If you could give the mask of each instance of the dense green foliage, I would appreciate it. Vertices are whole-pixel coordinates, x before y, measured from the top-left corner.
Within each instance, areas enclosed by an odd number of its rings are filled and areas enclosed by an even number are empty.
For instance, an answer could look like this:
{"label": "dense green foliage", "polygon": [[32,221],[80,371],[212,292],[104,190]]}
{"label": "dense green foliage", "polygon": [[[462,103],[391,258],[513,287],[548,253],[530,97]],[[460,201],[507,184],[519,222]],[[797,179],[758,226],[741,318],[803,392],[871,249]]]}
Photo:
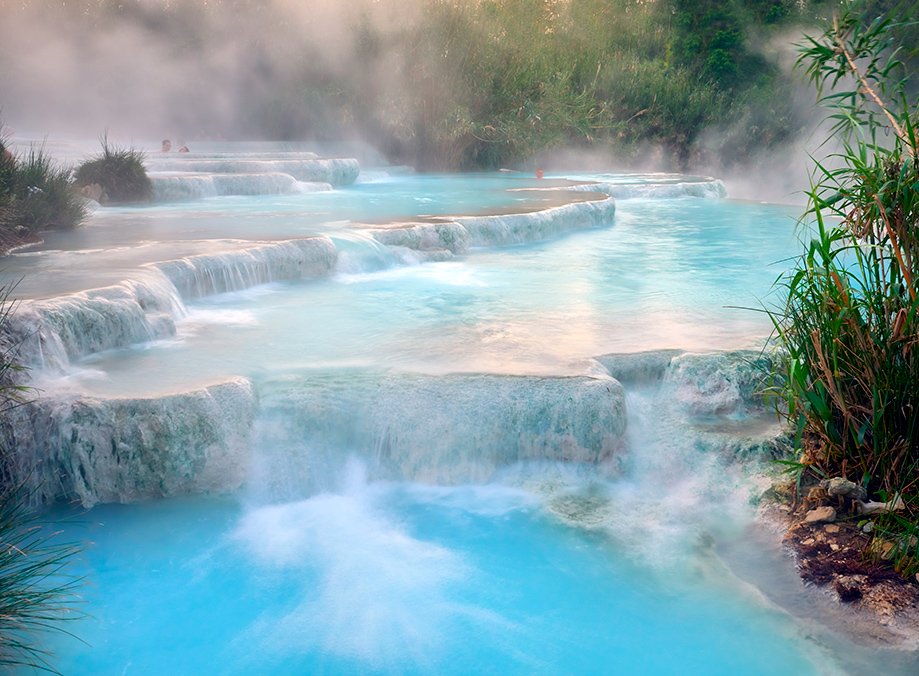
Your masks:
{"label": "dense green foliage", "polygon": [[80,223],[85,216],[84,202],[71,189],[70,170],[57,166],[42,148],[30,148],[27,152],[17,155],[9,151],[4,141],[0,138],[0,250],[25,239],[32,234],[48,228],[71,228]]}
{"label": "dense green foliage", "polygon": [[[623,161],[642,161],[654,146],[663,152],[652,159],[657,163],[684,168],[695,158],[728,164],[783,140],[797,129],[788,80],[750,45],[754,36],[764,43],[772,24],[788,15],[792,3],[751,3],[712,0],[659,2],[611,0],[440,2],[426,2],[424,18],[408,36],[389,37],[414,46],[405,64],[406,78],[417,85],[411,89],[380,92],[378,101],[365,100],[373,85],[359,81],[350,95],[349,109],[371,117],[361,124],[379,129],[389,155],[424,166],[487,168],[525,162],[555,149],[599,147],[613,152]],[[727,128],[744,119],[742,134],[723,133],[724,141],[702,144],[699,136],[712,125]],[[368,60],[386,55],[387,47],[370,32],[363,46]],[[782,8],[782,12],[753,11],[762,4]]]}
{"label": "dense green foliage", "polygon": [[890,14],[875,18],[873,3],[843,3],[841,14],[820,38],[809,39],[803,50],[800,62],[833,111],[834,133],[843,149],[827,163],[817,165],[807,217],[814,220],[817,233],[786,282],[788,304],[777,322],[781,340],[790,355],[784,384],[789,417],[799,430],[801,469],[824,476],[843,476],[864,486],[872,498],[883,501],[903,499],[902,507],[881,517],[875,532],[895,542],[898,568],[909,574],[919,571],[919,543],[911,536],[919,532],[919,252],[919,143],[914,125],[919,116],[919,101],[910,87],[909,70],[900,59],[897,41],[913,27],[896,23]]}
{"label": "dense green foliage", "polygon": [[[471,169],[530,165],[569,150],[596,149],[606,165],[640,163],[664,167],[742,163],[792,137],[801,126],[791,78],[778,67],[776,54],[800,24],[812,22],[828,0],[361,0],[317,6],[259,0],[177,0],[147,3],[100,0],[50,4],[20,0],[26,20],[55,17],[68,39],[79,35],[107,58],[88,59],[80,76],[109,83],[111,65],[123,58],[99,36],[129,36],[140,50],[125,65],[140,61],[159,102],[171,102],[154,112],[159,126],[205,137],[332,141],[360,138],[393,160],[427,168]],[[197,87],[191,74],[198,66],[209,87]],[[121,118],[110,122],[130,127],[136,120]]]}
{"label": "dense green foliage", "polygon": [[101,203],[120,202],[134,202],[149,201],[153,194],[153,187],[143,164],[144,153],[133,148],[122,148],[111,144],[104,135],[101,140],[102,150],[101,154],[83,163],[76,169],[74,177],[75,184],[79,188],[95,184],[102,188]]}
{"label": "dense green foliage", "polygon": [[[28,507],[28,494],[21,484],[12,477],[10,449],[0,445],[0,669],[28,666],[54,672],[51,656],[42,646],[41,639],[46,632],[63,630],[61,622],[74,616],[77,580],[67,573],[67,566],[80,550],[76,544],[58,542],[50,529],[42,525]],[[4,345],[0,351],[0,422],[5,428],[5,419],[14,408],[23,404],[29,390],[19,385],[21,369],[16,362],[18,345]],[[4,329],[14,305],[9,299],[10,288],[0,288],[0,335],[6,335]]]}

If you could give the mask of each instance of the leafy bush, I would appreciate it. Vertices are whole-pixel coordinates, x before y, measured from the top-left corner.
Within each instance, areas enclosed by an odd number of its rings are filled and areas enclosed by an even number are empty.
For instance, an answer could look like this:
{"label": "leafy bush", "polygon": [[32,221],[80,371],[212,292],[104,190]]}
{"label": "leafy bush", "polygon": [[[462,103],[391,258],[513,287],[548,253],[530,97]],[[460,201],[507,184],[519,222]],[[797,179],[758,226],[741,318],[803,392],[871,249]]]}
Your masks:
{"label": "leafy bush", "polygon": [[867,18],[856,3],[845,2],[840,16],[820,38],[810,38],[799,60],[821,93],[827,85],[838,88],[822,100],[833,107],[834,131],[844,150],[833,157],[834,167],[818,163],[807,216],[815,222],[816,235],[784,283],[788,292],[785,310],[775,318],[780,337],[790,356],[785,375],[788,416],[798,429],[801,468],[823,476],[844,476],[864,486],[871,496],[883,501],[903,499],[903,509],[882,516],[875,531],[897,542],[898,566],[905,574],[919,571],[919,547],[912,537],[919,528],[919,290],[919,147],[914,126],[919,107],[908,95],[908,72],[897,59],[897,24],[890,18]]}
{"label": "leafy bush", "polygon": [[102,202],[134,202],[149,201],[153,194],[152,184],[143,165],[144,153],[133,148],[122,148],[109,143],[107,136],[101,138],[102,153],[79,166],[75,173],[75,184],[80,188],[95,184],[99,185],[103,191]]}

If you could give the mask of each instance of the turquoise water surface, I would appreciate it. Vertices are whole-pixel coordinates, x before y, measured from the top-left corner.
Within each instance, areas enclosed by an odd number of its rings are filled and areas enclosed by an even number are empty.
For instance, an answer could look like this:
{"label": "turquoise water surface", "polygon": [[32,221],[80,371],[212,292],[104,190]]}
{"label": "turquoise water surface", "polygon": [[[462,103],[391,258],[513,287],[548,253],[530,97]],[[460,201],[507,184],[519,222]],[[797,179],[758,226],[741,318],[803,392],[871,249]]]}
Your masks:
{"label": "turquoise water surface", "polygon": [[[852,674],[880,665],[886,673],[915,673],[916,655],[860,648],[757,587],[757,550],[765,566],[793,567],[773,542],[750,537],[770,463],[762,442],[779,431],[774,414],[753,401],[715,351],[762,347],[772,328],[761,308],[774,302],[772,284],[798,249],[793,208],[725,199],[714,180],[658,174],[559,175],[544,183],[524,174],[420,175],[385,169],[365,172],[353,185],[299,187],[284,194],[244,194],[95,210],[86,226],[10,256],[5,278],[22,277],[23,312],[40,325],[30,363],[47,409],[49,457],[67,457],[79,439],[79,468],[62,462],[60,472],[83,473],[80,497],[89,509],[56,505],[49,514],[62,539],[85,543],[74,573],[84,577],[85,616],[67,627],[76,637],[53,637],[54,665],[67,674],[392,673]],[[469,247],[387,246],[378,224],[440,224],[467,215],[534,212],[533,223],[564,200],[569,178],[603,184],[596,201],[619,195],[602,220],[567,226],[563,218],[539,237],[489,241],[487,228]],[[604,365],[666,347],[703,354],[701,358],[648,354],[621,386]],[[228,163],[290,161],[291,151],[247,148],[213,155]],[[197,280],[229,292],[192,294],[154,265],[198,274]],[[213,456],[225,460],[232,481],[206,465]],[[725,553],[740,548],[750,555],[737,567]],[[101,494],[135,504],[95,504]],[[214,386],[236,396],[229,410]]]}
{"label": "turquoise water surface", "polygon": [[626,558],[607,537],[561,525],[545,516],[531,493],[499,487],[428,488],[412,485],[358,485],[295,502],[251,508],[233,501],[184,501],[146,506],[97,508],[85,516],[85,536],[95,542],[83,569],[92,581],[85,592],[93,618],[81,623],[78,634],[92,646],[67,646],[66,673],[656,673],[760,674],[815,673],[807,641],[795,637],[795,628],[781,613],[764,609],[750,612],[752,599],[717,580],[717,571],[651,571]]}

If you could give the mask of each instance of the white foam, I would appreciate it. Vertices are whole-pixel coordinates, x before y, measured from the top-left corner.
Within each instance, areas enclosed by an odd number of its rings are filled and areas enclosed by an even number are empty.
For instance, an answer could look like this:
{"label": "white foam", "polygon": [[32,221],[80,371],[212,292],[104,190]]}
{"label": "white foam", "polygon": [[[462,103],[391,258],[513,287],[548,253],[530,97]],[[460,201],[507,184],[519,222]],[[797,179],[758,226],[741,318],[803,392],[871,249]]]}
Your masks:
{"label": "white foam", "polygon": [[198,327],[215,324],[238,326],[252,326],[259,323],[256,314],[251,310],[231,309],[193,308],[184,319],[177,323],[177,327],[182,331],[193,330]]}
{"label": "white foam", "polygon": [[451,591],[456,582],[467,578],[475,572],[459,553],[415,537],[375,503],[372,496],[359,481],[350,483],[342,493],[324,493],[303,501],[257,508],[244,516],[232,536],[254,563],[268,571],[310,570],[319,579],[299,587],[293,608],[281,615],[265,615],[250,627],[243,643],[261,645],[273,653],[303,653],[318,650],[331,655],[358,660],[371,669],[396,670],[408,663],[422,667],[433,664],[447,637],[449,625],[457,615],[477,613],[453,598]]}
{"label": "white foam", "polygon": [[387,269],[371,272],[365,272],[353,274],[340,274],[335,278],[346,284],[355,284],[380,281],[412,279],[429,281],[441,285],[463,287],[485,287],[489,284],[480,277],[474,269],[461,262],[433,262],[423,266],[411,266]]}

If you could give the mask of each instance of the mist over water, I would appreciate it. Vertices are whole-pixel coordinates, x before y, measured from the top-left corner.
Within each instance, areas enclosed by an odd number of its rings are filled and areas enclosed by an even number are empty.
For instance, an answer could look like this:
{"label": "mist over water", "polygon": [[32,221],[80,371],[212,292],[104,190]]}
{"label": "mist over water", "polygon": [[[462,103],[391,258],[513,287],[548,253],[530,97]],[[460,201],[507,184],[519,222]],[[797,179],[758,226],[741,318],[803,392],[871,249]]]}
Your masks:
{"label": "mist over water", "polygon": [[[843,665],[834,656],[842,639],[809,615],[790,614],[757,589],[759,568],[733,564],[731,551],[776,551],[750,537],[777,422],[757,397],[767,318],[738,308],[768,301],[774,269],[796,246],[793,209],[726,199],[717,180],[670,174],[571,173],[535,179],[526,174],[417,175],[383,169],[353,183],[321,191],[169,199],[142,207],[100,207],[85,226],[10,256],[11,274],[28,276],[16,324],[42,400],[13,414],[21,460],[41,500],[78,499],[90,509],[75,518],[60,504],[53,509],[63,536],[92,542],[76,569],[93,582],[85,591],[91,615],[73,629],[88,645],[61,636],[53,645],[64,671],[89,672],[354,673],[591,672],[599,665],[657,673],[853,673],[849,666],[882,659],[888,674],[910,673],[911,658],[865,649]],[[227,168],[253,161],[289,162],[293,151],[230,147],[219,160]]]}
{"label": "mist over water", "polygon": [[[524,5],[491,10],[474,2],[443,6],[423,0],[335,2],[331,0],[253,2],[249,0],[158,0],[151,2],[78,1],[65,3],[3,0],[0,32],[0,110],[12,140],[22,143],[71,138],[86,139],[82,160],[105,130],[114,142],[155,152],[164,137],[199,152],[206,141],[254,139],[324,143],[327,154],[346,154],[437,167],[496,167],[488,158],[488,147],[511,146],[516,132],[506,131],[469,156],[469,149],[505,112],[481,107],[491,73],[466,73],[462,69],[476,63],[465,51],[506,48],[506,59],[540,58],[508,48],[537,30],[530,43],[557,30],[572,32],[571,49],[578,50],[578,24],[586,32],[605,25],[623,50],[643,35],[656,35],[650,44],[657,50],[668,18],[648,7],[547,6],[543,15]],[[752,51],[782,74],[781,99],[788,99],[788,129],[777,129],[758,146],[748,147],[746,139],[770,118],[769,102],[738,105],[738,117],[699,125],[683,168],[724,177],[737,197],[801,203],[799,191],[806,186],[809,158],[823,138],[811,132],[823,114],[814,111],[813,95],[791,72],[791,58],[798,31],[749,37]],[[569,170],[624,168],[656,170],[675,166],[667,141],[649,141],[627,151],[610,140],[591,140],[597,129],[579,141],[537,141],[527,156],[514,156],[513,164]],[[634,64],[600,59],[595,74],[624,79]],[[538,128],[552,111],[529,112],[538,102],[520,101],[518,115]],[[521,62],[492,87],[511,87],[528,66]],[[626,116],[645,114],[655,104],[641,99]],[[580,61],[598,58],[589,49],[565,66],[586,68]],[[500,30],[487,24],[500,15],[508,25]]]}
{"label": "mist over water", "polygon": [[[606,145],[547,146],[518,173],[418,174],[386,162],[418,158],[430,165],[460,165],[462,155],[439,157],[431,129],[483,142],[459,75],[466,61],[458,33],[424,35],[424,18],[450,2],[162,0],[152,2],[0,0],[0,114],[17,149],[39,142],[68,163],[96,151],[98,134],[144,149],[155,188],[153,204],[97,207],[82,229],[48,233],[43,242],[8,256],[0,279],[24,278],[14,328],[41,399],[14,412],[19,469],[35,483],[35,502],[51,503],[63,537],[91,542],[76,569],[87,577],[88,616],[52,644],[64,673],[588,673],[603,669],[626,673],[915,674],[916,652],[852,647],[811,609],[815,596],[769,571],[791,569],[773,540],[755,535],[757,502],[769,482],[778,424],[759,396],[775,279],[797,249],[796,210],[780,206],[801,183],[790,159],[809,144],[769,147],[749,165],[718,156],[753,124],[746,116],[700,133],[689,153],[694,165],[725,179],[669,173],[674,151],[650,143],[624,156]],[[506,38],[473,21],[463,27],[482,50]],[[547,25],[576,34],[560,3],[545,3]],[[637,3],[633,14],[601,19],[634,31],[649,4]],[[192,146],[189,156],[156,152],[163,137]],[[535,129],[542,120],[522,104],[515,115]],[[627,163],[643,172],[611,171]]]}
{"label": "mist over water", "polygon": [[[400,81],[398,54],[358,61],[362,26],[372,27],[377,39],[410,29],[418,2],[395,3],[274,0],[270,2],[173,0],[146,2],[80,2],[58,3],[3,0],[0,28],[0,89],[4,120],[18,134],[92,139],[106,129],[116,141],[153,142],[165,137],[180,140],[331,138],[340,141],[360,133],[355,120],[340,119],[333,88],[376,84],[381,90],[404,91],[407,83]],[[373,68],[375,72],[355,72],[357,67]],[[293,89],[300,93],[290,98],[284,93]]]}

